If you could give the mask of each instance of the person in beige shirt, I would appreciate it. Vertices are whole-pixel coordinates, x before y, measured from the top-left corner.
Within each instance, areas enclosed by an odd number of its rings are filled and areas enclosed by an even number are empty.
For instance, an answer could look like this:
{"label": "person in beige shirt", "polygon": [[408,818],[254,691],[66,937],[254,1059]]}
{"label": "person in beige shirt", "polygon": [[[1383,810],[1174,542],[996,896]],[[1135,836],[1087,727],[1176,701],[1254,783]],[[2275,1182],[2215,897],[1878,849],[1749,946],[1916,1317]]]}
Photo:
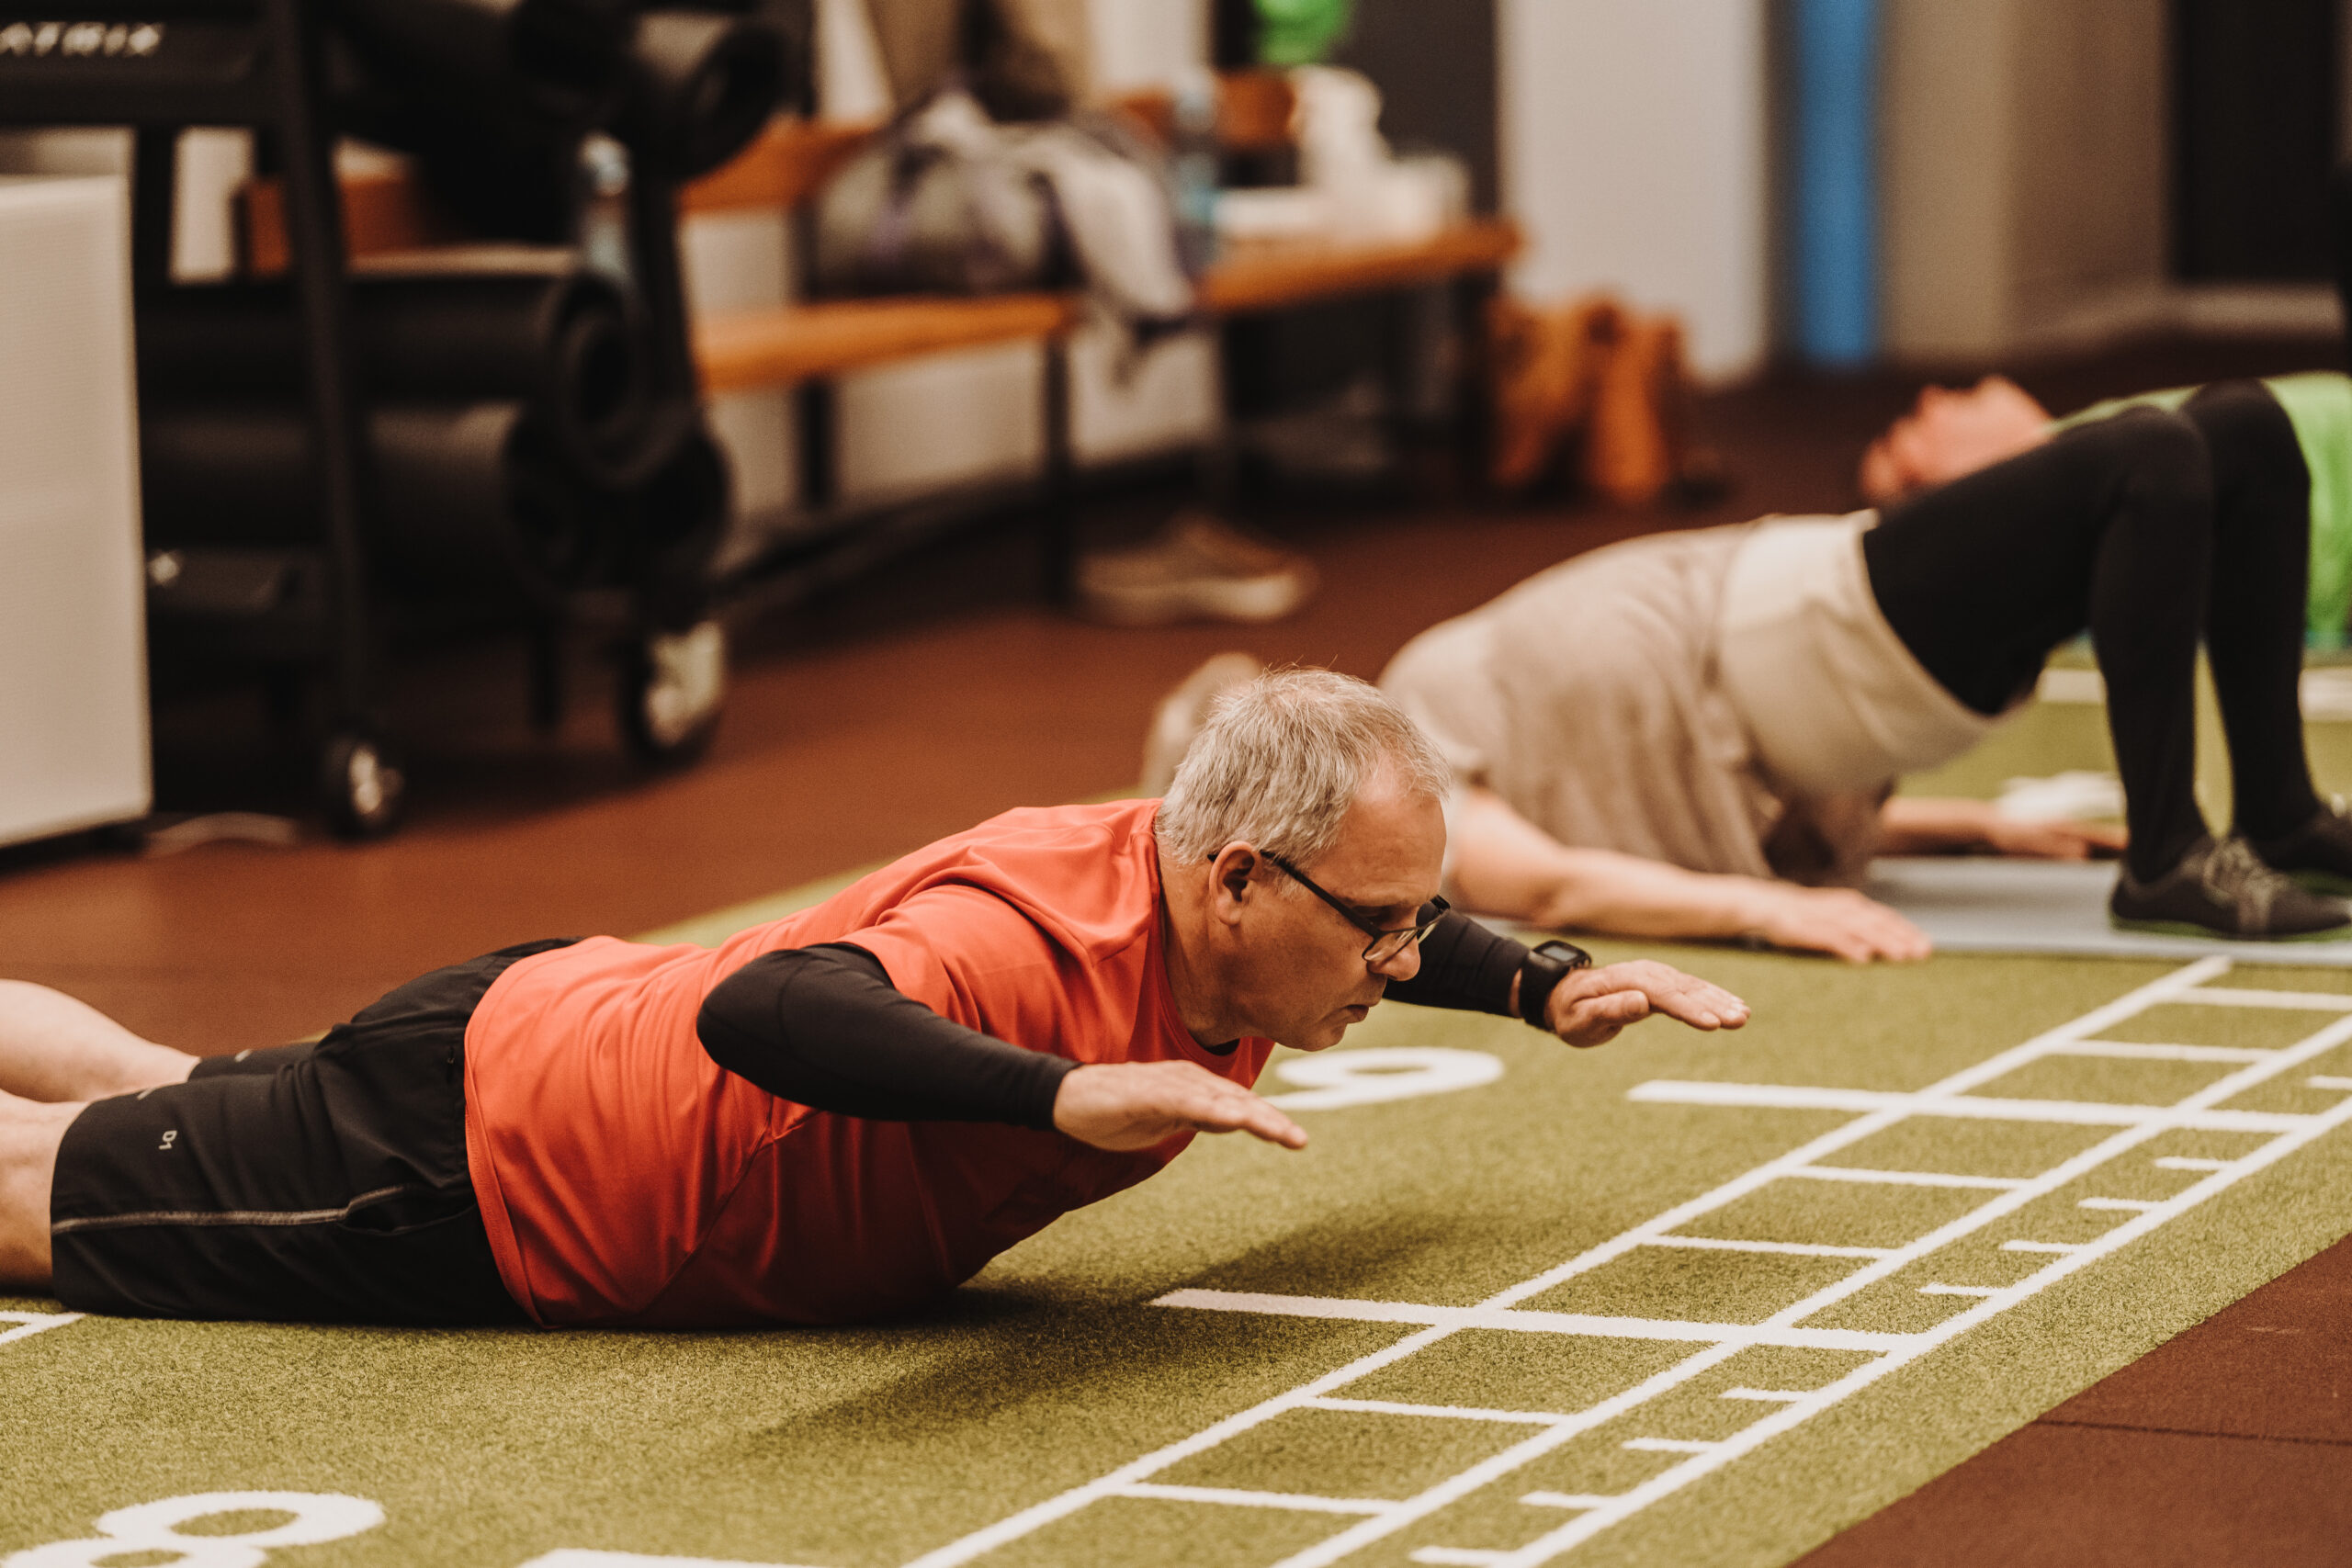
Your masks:
{"label": "person in beige shirt", "polygon": [[[1655,937],[1747,937],[1857,961],[1923,957],[1930,944],[1911,922],[1856,891],[1874,853],[1956,849],[2065,858],[2120,849],[2125,860],[2109,908],[2119,925],[2261,939],[2352,934],[2352,908],[2305,883],[2352,889],[2352,823],[2315,795],[2303,753],[2298,705],[2309,479],[2284,414],[2257,387],[2228,382],[2202,390],[2175,412],[2143,408],[2078,429],[1878,513],[1785,519],[1632,540],[1569,560],[1412,639],[1390,663],[1380,683],[1447,751],[1459,777],[1449,840],[1449,880],[1464,907],[1532,922]],[[2127,835],[2092,826],[2008,822],[1984,803],[1894,798],[1897,779],[1959,756],[2030,694],[2051,649],[2088,628],[2094,635],[2126,801]],[[2233,831],[2212,835],[2195,802],[2192,678],[2200,635],[2210,644],[2236,787]]]}

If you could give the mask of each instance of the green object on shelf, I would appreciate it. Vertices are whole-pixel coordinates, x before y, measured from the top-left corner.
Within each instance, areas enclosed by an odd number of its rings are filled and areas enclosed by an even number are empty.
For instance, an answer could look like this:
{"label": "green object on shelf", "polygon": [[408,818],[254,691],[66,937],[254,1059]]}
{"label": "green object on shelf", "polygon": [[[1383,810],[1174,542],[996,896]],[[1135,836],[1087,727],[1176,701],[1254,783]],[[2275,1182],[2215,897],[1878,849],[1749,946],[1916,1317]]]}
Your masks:
{"label": "green object on shelf", "polygon": [[1351,0],[1254,0],[1260,25],[1259,57],[1261,63],[1286,67],[1321,62],[1344,37],[1351,21]]}

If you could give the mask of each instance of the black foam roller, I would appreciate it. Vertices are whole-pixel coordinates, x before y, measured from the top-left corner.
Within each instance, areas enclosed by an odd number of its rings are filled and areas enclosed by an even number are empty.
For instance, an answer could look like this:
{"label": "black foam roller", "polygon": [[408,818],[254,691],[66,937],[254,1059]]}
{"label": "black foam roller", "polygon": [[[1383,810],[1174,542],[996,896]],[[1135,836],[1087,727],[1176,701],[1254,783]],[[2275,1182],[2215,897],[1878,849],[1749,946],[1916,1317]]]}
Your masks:
{"label": "black foam roller", "polygon": [[[601,273],[573,266],[530,273],[460,273],[356,276],[351,288],[352,337],[361,385],[376,400],[458,403],[515,400],[530,402],[538,423],[583,471],[604,480],[625,479],[643,460],[652,421],[650,346],[641,312],[628,289]],[[151,397],[288,398],[302,393],[301,341],[290,288],[282,284],[241,284],[169,291],[140,313],[136,333],[141,390]]]}
{"label": "black foam roller", "polygon": [[334,16],[373,82],[390,96],[471,109],[498,122],[560,133],[583,131],[607,113],[625,76],[624,54],[630,38],[634,6],[627,0],[335,0]]}
{"label": "black foam roller", "polygon": [[[610,575],[614,558],[612,505],[555,457],[519,402],[462,406],[394,405],[376,408],[369,420],[370,555],[397,586],[469,598],[524,598],[543,604]],[[309,422],[298,409],[281,405],[213,406],[141,411],[142,501],[149,548],[188,545],[307,546],[321,538]]]}
{"label": "black foam roller", "polygon": [[655,174],[675,180],[692,179],[726,163],[758,133],[786,93],[789,39],[763,17],[706,10],[658,8],[642,13],[628,56],[628,86],[610,130],[641,164]]}

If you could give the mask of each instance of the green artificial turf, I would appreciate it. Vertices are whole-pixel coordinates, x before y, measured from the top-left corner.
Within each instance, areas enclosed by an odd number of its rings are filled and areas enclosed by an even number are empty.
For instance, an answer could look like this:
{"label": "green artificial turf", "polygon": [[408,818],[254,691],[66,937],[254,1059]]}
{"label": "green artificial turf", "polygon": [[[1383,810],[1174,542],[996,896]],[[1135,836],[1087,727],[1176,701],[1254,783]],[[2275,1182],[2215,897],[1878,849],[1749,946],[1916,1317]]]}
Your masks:
{"label": "green artificial turf", "polygon": [[[1453,1305],[1472,1304],[1849,1120],[1847,1113],[1630,1102],[1626,1091],[1651,1078],[1909,1089],[1935,1080],[2168,972],[2160,963],[1965,956],[1878,971],[1714,949],[1668,955],[1743,992],[1758,1009],[1748,1031],[1709,1038],[1651,1023],[1606,1049],[1575,1053],[1502,1020],[1385,1007],[1344,1048],[1436,1045],[1491,1054],[1505,1068],[1491,1084],[1425,1098],[1300,1113],[1315,1140],[1305,1153],[1208,1138],[1157,1179],[1052,1226],[920,1320],[854,1329],[714,1335],[397,1331],[83,1320],[0,1346],[0,1551],[85,1536],[104,1510],[194,1493],[264,1490],[347,1494],[380,1504],[386,1522],[347,1540],[277,1549],[285,1563],[514,1567],[559,1547],[841,1568],[895,1566],[1403,1337],[1409,1326],[1151,1306],[1180,1287]],[[1577,1548],[1565,1562],[1777,1565],[2336,1239],[2352,1215],[2352,1138],[2334,1134]],[[1759,1415],[1724,1388],[1819,1388],[1861,1359],[1848,1351],[1760,1347],[1346,1561],[1398,1565],[1419,1546],[1515,1549],[1567,1516],[1518,1502],[1527,1493],[1623,1490],[1679,1458],[1620,1447],[1626,1437],[1722,1438]],[[1176,1484],[1399,1498],[1524,1438],[1527,1426],[1301,1409],[1153,1478]],[[1674,1344],[1468,1330],[1341,1391],[1351,1399],[1570,1411],[1627,1389],[1688,1352]],[[1126,1497],[1099,1504],[978,1560],[986,1563],[1271,1563],[1351,1522],[1330,1516]],[[1852,1268],[1843,1259],[1645,1248],[1522,1303],[1540,1310],[1751,1323]],[[1898,1243],[1982,1194],[1779,1182],[1688,1232]],[[1849,1166],[2030,1176],[2097,1137],[2080,1128],[1951,1121],[1904,1123],[1835,1157]],[[1985,1237],[1838,1304],[1820,1325],[1917,1330],[1972,1304],[1917,1283],[2007,1284],[2039,1264]],[[2182,1005],[2154,1014],[2169,1034],[2275,1048],[2280,1014]],[[2178,1094],[2180,1063],[2083,1059],[2101,1093],[2121,1100]],[[2048,1240],[2091,1240],[2120,1218],[2052,1200],[2011,1223]],[[2258,1139],[2174,1134],[2165,1151],[2229,1158]],[[2342,1050],[2312,1070],[2352,1071]]]}
{"label": "green artificial turf", "polygon": [[[895,1568],[1404,1339],[1414,1325],[1150,1305],[1180,1288],[1456,1307],[1484,1301],[1852,1120],[1849,1111],[1745,1109],[1628,1099],[1653,1079],[1905,1091],[1936,1081],[2174,971],[2167,962],[1960,955],[1877,970],[1718,948],[1648,949],[1747,996],[1756,1020],[1744,1032],[1706,1037],[1653,1022],[1605,1049],[1576,1053],[1505,1020],[1384,1006],[1341,1050],[1442,1046],[1499,1060],[1493,1082],[1428,1097],[1297,1113],[1314,1138],[1303,1153],[1205,1138],[1159,1179],[1056,1224],[920,1318],[859,1328],[718,1334],[436,1332],[83,1319],[0,1344],[0,1564],[18,1550],[86,1539],[107,1510],[196,1494],[271,1491],[354,1496],[381,1506],[383,1523],[335,1541],[266,1549],[280,1568],[514,1568],[560,1549],[829,1568]],[[2352,1136],[2335,1131],[1575,1548],[1563,1562],[1778,1566],[2339,1238],[2352,1223]],[[1576,1516],[1524,1496],[1623,1493],[1683,1460],[1626,1441],[1725,1439],[1774,1410],[1726,1392],[1820,1390],[1869,1359],[1849,1348],[1754,1346],[1342,1560],[1395,1568],[1426,1547],[1512,1551]],[[1297,1408],[1153,1475],[1163,1483],[1390,1500],[1463,1472],[1540,1430],[1523,1424]],[[1688,1343],[1468,1328],[1352,1379],[1341,1398],[1514,1412],[1574,1411],[1622,1395],[1690,1353]],[[1905,1332],[1932,1328],[1975,1304],[1921,1284],[1997,1289],[2045,1263],[2000,1242],[2090,1243],[2132,1216],[2079,1201],[2165,1198],[2198,1178],[2142,1164],[2101,1169],[1833,1306],[1808,1325]],[[1270,1565],[1351,1525],[1351,1517],[1125,1495],[1095,1503],[972,1560],[983,1564]],[[1844,1258],[1641,1247],[1517,1303],[1530,1310],[1749,1325],[1860,1266]],[[1776,1180],[1682,1233],[1875,1246],[1903,1241],[1985,1196],[1983,1190]],[[2108,1134],[2064,1124],[1913,1119],[1837,1152],[1826,1164],[2015,1180],[2051,1168]],[[1989,794],[2007,775],[2106,765],[2096,709],[2048,705],[1922,788]],[[2078,1057],[2031,1064],[1981,1092],[2154,1104],[2231,1070],[2204,1062]],[[2312,1033],[2331,1013],[2199,1007],[2190,998],[2103,1031],[2106,1040],[2276,1050]],[[213,1551],[144,1551],[130,1537],[43,1551],[37,1568],[249,1568],[238,1537],[287,1516],[247,1512],[188,1525],[223,1539]],[[2304,1078],[2352,1073],[2352,1046],[2230,1103],[2244,1110],[2319,1112],[2344,1098]],[[825,897],[847,877],[648,934],[704,942]],[[2245,1131],[2167,1132],[2145,1155],[2229,1160],[2264,1142]],[[2352,974],[2241,967],[2222,985],[2341,992]],[[2344,726],[2313,729],[2324,782],[2352,777]]]}

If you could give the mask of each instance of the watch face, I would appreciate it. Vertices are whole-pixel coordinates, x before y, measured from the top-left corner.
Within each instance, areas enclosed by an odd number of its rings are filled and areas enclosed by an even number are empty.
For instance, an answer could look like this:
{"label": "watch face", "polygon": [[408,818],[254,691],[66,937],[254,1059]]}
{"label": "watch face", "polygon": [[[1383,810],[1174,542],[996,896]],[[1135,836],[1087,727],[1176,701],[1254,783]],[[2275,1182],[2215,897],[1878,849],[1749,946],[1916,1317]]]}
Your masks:
{"label": "watch face", "polygon": [[1550,939],[1537,945],[1533,952],[1565,964],[1571,970],[1589,966],[1592,961],[1589,953],[1578,946],[1560,939]]}

